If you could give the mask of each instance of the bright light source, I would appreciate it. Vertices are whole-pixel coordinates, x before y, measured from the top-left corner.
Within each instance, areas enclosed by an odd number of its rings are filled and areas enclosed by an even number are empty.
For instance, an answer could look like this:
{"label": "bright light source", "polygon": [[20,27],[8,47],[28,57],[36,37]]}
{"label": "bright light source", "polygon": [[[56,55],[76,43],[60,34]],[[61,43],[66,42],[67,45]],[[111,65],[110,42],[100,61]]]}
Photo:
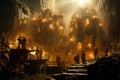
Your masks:
{"label": "bright light source", "polygon": [[89,55],[90,58],[94,58],[94,56],[91,52]]}
{"label": "bright light source", "polygon": [[91,48],[92,46],[92,44],[90,43],[88,43],[88,47]]}
{"label": "bright light source", "polygon": [[90,0],[77,0],[79,1],[79,5],[82,6],[88,3]]}

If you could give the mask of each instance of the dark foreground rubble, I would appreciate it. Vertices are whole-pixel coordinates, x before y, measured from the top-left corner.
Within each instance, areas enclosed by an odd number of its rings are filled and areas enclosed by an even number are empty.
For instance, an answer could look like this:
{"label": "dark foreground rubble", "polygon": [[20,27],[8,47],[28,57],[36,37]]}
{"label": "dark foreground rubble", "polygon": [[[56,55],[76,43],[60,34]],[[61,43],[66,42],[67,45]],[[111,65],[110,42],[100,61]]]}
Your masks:
{"label": "dark foreground rubble", "polygon": [[92,64],[87,67],[89,79],[92,80],[120,80],[120,53],[115,53],[110,56],[104,57],[103,57],[99,59],[93,64]]}

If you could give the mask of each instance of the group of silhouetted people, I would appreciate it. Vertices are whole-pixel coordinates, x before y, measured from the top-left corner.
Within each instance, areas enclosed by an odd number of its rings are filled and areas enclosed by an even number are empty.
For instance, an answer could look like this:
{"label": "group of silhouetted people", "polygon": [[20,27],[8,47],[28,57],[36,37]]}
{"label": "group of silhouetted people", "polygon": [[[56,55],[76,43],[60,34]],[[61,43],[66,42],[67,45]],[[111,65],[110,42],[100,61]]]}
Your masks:
{"label": "group of silhouetted people", "polygon": [[[75,64],[79,64],[80,62],[80,58],[82,63],[82,64],[86,64],[86,55],[85,51],[81,51],[81,53],[80,54],[76,54],[74,57],[74,60]],[[99,54],[99,51],[97,47],[95,47],[94,50],[93,54],[94,52],[94,59],[98,59],[99,57],[98,52]],[[109,49],[106,47],[104,50],[105,56],[108,56]]]}
{"label": "group of silhouetted people", "polygon": [[86,60],[85,51],[81,51],[81,56],[80,58],[80,54],[76,54],[74,58],[74,60],[75,64],[79,64],[80,63],[80,59],[81,57],[82,64],[86,64]]}
{"label": "group of silhouetted people", "polygon": [[[98,59],[99,57],[98,52],[99,54],[99,51],[97,47],[95,47],[94,51],[94,55],[95,59]],[[104,50],[105,56],[108,56],[109,49],[106,47]]]}
{"label": "group of silhouetted people", "polygon": [[22,36],[19,36],[18,39],[18,48],[26,49],[24,48],[26,48],[26,44],[27,40],[26,37]]}

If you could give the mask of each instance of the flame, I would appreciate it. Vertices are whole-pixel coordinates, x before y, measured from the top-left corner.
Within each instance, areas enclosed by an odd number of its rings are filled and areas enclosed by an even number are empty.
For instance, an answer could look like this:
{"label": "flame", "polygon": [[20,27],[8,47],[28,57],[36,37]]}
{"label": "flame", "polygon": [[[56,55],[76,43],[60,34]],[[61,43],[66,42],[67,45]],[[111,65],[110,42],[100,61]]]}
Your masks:
{"label": "flame", "polygon": [[30,54],[35,56],[36,54],[35,50],[34,52],[30,52]]}
{"label": "flame", "polygon": [[42,59],[48,59],[49,58],[48,53],[49,52],[47,52],[44,50],[43,49]]}
{"label": "flame", "polygon": [[10,48],[14,48],[14,45],[10,44],[9,46]]}

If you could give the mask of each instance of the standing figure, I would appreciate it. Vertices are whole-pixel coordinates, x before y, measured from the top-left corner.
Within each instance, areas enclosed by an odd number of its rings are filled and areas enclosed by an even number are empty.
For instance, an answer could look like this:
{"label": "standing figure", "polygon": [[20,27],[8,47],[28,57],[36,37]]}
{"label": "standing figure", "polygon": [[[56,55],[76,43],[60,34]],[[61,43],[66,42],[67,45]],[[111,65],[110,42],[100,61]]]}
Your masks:
{"label": "standing figure", "polygon": [[40,51],[38,46],[36,50],[36,55],[37,59],[39,59],[39,55]]}
{"label": "standing figure", "polygon": [[86,64],[86,58],[85,51],[82,51],[81,56],[82,64]]}
{"label": "standing figure", "polygon": [[107,47],[105,49],[105,56],[108,56],[108,53],[109,51]]}
{"label": "standing figure", "polygon": [[20,48],[25,49],[26,47],[26,43],[27,39],[23,36],[19,36],[21,37],[18,37],[18,48]]}
{"label": "standing figure", "polygon": [[78,53],[74,58],[75,64],[79,64],[80,63],[79,60],[80,58]]}
{"label": "standing figure", "polygon": [[9,44],[8,40],[5,35],[2,35],[1,42],[0,40],[1,45],[5,48],[9,48]]}
{"label": "standing figure", "polygon": [[27,40],[23,35],[22,38],[22,48],[25,49],[26,49],[26,44]]}
{"label": "standing figure", "polygon": [[43,52],[41,48],[40,49],[39,54],[39,58],[42,59],[42,56]]}
{"label": "standing figure", "polygon": [[42,56],[43,52],[41,48],[37,47],[36,51],[36,55],[37,59],[42,59]]}
{"label": "standing figure", "polygon": [[19,49],[22,45],[22,36],[19,36],[17,40],[18,40],[18,47]]}
{"label": "standing figure", "polygon": [[95,59],[98,59],[98,48],[95,48],[94,53]]}
{"label": "standing figure", "polygon": [[58,54],[56,58],[56,62],[58,67],[62,66],[61,65],[61,56]]}

